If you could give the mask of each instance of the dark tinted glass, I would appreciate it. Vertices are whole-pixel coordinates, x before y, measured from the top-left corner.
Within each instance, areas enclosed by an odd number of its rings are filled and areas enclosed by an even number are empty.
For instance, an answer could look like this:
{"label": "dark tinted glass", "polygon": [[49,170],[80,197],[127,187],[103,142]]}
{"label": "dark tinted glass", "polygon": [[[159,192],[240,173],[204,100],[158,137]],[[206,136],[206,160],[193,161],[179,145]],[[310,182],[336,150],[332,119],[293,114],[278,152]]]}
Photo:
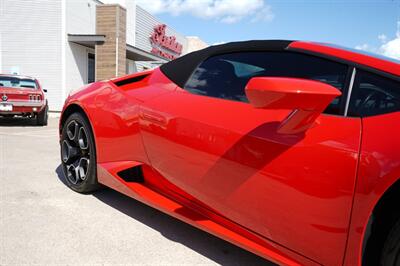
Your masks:
{"label": "dark tinted glass", "polygon": [[35,80],[31,79],[15,77],[4,76],[0,76],[0,87],[6,87],[22,89],[37,89],[37,84]]}
{"label": "dark tinted glass", "polygon": [[370,73],[364,71],[358,70],[357,76],[352,93],[349,109],[349,115],[354,116],[369,116],[393,112],[400,111],[400,83],[393,80]]}
{"label": "dark tinted glass", "polygon": [[[348,66],[308,55],[286,52],[247,52],[245,53],[238,53],[226,54],[212,57],[206,60],[197,67],[185,85],[185,89],[193,93],[213,97],[239,101],[247,102],[244,89],[248,81],[253,77],[260,77],[265,76],[302,78],[320,81],[331,85],[342,91],[344,88]],[[326,111],[327,113],[338,114],[340,111],[341,98],[337,98],[331,104]]]}
{"label": "dark tinted glass", "polygon": [[90,53],[88,55],[88,83],[91,83],[95,81],[95,55]]}

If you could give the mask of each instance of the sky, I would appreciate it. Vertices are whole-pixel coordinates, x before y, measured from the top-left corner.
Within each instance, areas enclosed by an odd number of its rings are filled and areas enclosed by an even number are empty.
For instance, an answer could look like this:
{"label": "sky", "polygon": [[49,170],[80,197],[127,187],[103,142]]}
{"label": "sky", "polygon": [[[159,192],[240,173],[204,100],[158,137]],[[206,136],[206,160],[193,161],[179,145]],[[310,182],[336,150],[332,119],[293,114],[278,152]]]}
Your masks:
{"label": "sky", "polygon": [[310,0],[306,1],[292,0],[104,0],[108,3],[115,2],[134,1],[163,22],[186,36],[197,36],[210,45],[241,40],[270,39],[305,40],[309,41],[326,42],[376,53],[400,59],[400,0]]}

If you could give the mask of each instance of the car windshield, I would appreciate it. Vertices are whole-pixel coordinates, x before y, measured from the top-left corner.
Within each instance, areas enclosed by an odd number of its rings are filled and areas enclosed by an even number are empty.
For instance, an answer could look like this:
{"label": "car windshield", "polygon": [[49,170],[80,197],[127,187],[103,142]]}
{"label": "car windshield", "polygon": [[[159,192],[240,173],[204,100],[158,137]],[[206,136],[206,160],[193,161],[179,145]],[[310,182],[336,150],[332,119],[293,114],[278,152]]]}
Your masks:
{"label": "car windshield", "polygon": [[0,76],[0,87],[6,87],[22,89],[37,89],[37,84],[35,80],[33,79],[16,77],[4,76]]}

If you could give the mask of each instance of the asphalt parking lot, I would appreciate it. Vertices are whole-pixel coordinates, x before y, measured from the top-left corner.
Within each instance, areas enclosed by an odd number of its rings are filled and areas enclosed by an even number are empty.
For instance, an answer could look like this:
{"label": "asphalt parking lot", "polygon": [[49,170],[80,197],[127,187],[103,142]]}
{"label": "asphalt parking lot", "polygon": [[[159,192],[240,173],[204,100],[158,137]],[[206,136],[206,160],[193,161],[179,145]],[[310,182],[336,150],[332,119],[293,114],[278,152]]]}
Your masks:
{"label": "asphalt parking lot", "polygon": [[258,257],[226,242],[181,222],[145,205],[109,189],[103,190],[90,195],[82,195],[74,192],[66,187],[59,163],[59,151],[57,131],[58,118],[50,118],[48,127],[38,127],[26,119],[0,119],[0,265],[90,265],[100,264],[105,265],[226,265],[273,265]]}

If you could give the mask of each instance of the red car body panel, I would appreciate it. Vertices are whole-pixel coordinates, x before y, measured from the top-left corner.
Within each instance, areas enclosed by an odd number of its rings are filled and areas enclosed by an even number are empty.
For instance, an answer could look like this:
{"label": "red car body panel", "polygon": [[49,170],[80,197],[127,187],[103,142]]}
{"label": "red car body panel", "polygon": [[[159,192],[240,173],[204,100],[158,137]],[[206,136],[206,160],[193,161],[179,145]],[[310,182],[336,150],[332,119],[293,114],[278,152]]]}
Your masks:
{"label": "red car body panel", "polygon": [[[357,181],[356,190],[354,196],[353,213],[349,232],[348,251],[346,257],[346,265],[352,265],[361,264],[362,245],[365,231],[370,216],[374,208],[382,196],[400,177],[400,163],[399,154],[400,140],[398,136],[400,136],[400,130],[399,123],[394,122],[400,120],[400,112],[395,113],[365,118],[362,119],[363,127],[363,132],[362,145]],[[384,130],[384,138],[391,141],[384,141],[382,140]]]}
{"label": "red car body panel", "polygon": [[[382,194],[400,178],[399,146],[400,127],[398,123],[400,116],[399,112],[365,118],[358,118],[321,114],[311,128],[301,135],[283,135],[274,133],[282,120],[289,115],[290,110],[270,110],[256,109],[248,104],[192,94],[182,89],[166,77],[159,68],[145,73],[140,73],[104,82],[95,83],[69,96],[64,106],[64,111],[72,105],[79,105],[88,117],[96,140],[98,178],[99,182],[138,200],[277,263],[284,265],[361,265],[363,236],[371,213]],[[302,42],[294,42],[288,47],[326,54],[368,66],[381,68],[386,72],[398,75],[398,70],[390,70],[391,62],[381,63],[354,53]],[[128,183],[118,176],[118,171],[141,165],[145,179],[144,183]],[[114,83],[145,75],[140,81],[117,87]],[[391,142],[382,141],[381,128]]]}
{"label": "red car body panel", "polygon": [[[248,104],[194,95],[178,88],[175,92],[163,95],[147,103],[146,108],[142,110],[144,117],[141,121],[144,142],[152,167],[173,184],[208,206],[212,206],[218,214],[236,222],[260,235],[285,246],[302,254],[311,254],[312,259],[326,263],[333,260],[329,256],[337,257],[333,251],[344,248],[350,215],[351,203],[360,137],[360,120],[333,116],[321,116],[317,123],[320,125],[309,130],[305,136],[298,137],[276,134],[277,122],[282,120],[288,115],[288,111],[268,111],[268,119],[265,110],[255,108]],[[303,243],[322,242],[326,247],[326,254]],[[331,168],[331,160],[343,162],[340,166]],[[344,128],[337,133],[334,128]]]}
{"label": "red car body panel", "polygon": [[[0,104],[13,104],[13,110],[4,112],[0,111],[0,115],[9,115],[31,113],[38,113],[43,110],[46,106],[45,94],[38,81],[34,79],[38,87],[37,89],[22,88],[18,88],[6,87],[0,86]],[[7,96],[7,100],[5,102],[2,98],[4,95]],[[12,76],[19,77],[21,76],[9,75],[0,75],[1,76]],[[33,108],[37,108],[34,112]]]}

